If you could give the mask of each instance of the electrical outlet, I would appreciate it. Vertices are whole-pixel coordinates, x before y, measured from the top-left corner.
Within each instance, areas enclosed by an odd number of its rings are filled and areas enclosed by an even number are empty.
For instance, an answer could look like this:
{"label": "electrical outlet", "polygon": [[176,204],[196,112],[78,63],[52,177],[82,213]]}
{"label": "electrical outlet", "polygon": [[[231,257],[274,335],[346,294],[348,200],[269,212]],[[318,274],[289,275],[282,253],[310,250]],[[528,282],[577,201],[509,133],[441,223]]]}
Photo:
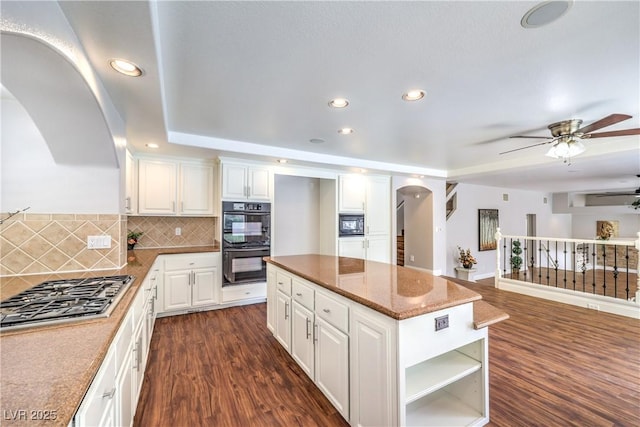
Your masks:
{"label": "electrical outlet", "polygon": [[104,249],[111,248],[111,237],[108,235],[102,235],[98,236],[87,236],[87,249]]}
{"label": "electrical outlet", "polygon": [[181,236],[181,229],[180,227],[176,227],[175,230],[175,235],[177,236]]}
{"label": "electrical outlet", "polygon": [[447,315],[435,318],[435,330],[438,331],[449,327],[449,320],[448,315]]}
{"label": "electrical outlet", "polygon": [[415,259],[414,255],[410,255],[410,261],[413,262],[415,261]]}
{"label": "electrical outlet", "polygon": [[588,303],[587,308],[592,309],[599,311],[599,306],[598,304]]}

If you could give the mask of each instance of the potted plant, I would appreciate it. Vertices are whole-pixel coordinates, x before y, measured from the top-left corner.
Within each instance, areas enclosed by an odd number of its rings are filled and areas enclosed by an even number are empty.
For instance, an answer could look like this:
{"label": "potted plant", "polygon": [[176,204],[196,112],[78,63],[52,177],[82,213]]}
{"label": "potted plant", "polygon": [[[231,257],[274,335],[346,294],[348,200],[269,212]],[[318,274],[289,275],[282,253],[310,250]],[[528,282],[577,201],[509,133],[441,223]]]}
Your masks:
{"label": "potted plant", "polygon": [[521,255],[523,251],[521,247],[521,243],[518,239],[512,242],[511,256],[510,261],[512,270],[512,274],[518,274],[521,268],[523,261]]}
{"label": "potted plant", "polygon": [[128,231],[127,238],[127,246],[128,250],[130,250],[134,249],[135,245],[138,241],[138,238],[143,235],[143,232],[139,231]]}
{"label": "potted plant", "polygon": [[458,260],[462,265],[463,267],[467,269],[471,269],[475,263],[477,265],[477,261],[473,255],[471,254],[470,249],[466,249],[466,251],[459,246],[458,247],[459,256]]}

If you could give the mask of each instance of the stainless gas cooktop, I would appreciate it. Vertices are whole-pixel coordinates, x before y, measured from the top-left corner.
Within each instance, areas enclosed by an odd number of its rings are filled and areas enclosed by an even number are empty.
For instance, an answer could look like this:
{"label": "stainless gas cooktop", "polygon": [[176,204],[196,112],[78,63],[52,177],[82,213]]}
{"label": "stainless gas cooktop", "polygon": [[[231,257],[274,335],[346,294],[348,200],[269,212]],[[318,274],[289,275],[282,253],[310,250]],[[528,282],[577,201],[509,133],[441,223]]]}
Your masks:
{"label": "stainless gas cooktop", "polygon": [[43,325],[108,316],[133,280],[135,276],[125,275],[119,276],[106,276],[78,279],[58,280],[44,282],[5,300],[0,303],[0,328],[4,330]]}

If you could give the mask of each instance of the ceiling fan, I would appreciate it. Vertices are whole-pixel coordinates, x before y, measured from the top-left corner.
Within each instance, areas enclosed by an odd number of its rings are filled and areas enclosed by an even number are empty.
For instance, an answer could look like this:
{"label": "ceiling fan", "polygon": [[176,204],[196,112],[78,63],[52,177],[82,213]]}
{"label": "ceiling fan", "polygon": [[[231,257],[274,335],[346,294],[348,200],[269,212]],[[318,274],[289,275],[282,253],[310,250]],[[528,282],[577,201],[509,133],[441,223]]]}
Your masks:
{"label": "ceiling fan", "polygon": [[631,118],[633,116],[622,114],[612,114],[581,128],[582,119],[574,119],[566,120],[551,124],[547,127],[551,132],[552,137],[519,135],[508,137],[512,138],[545,139],[546,141],[531,145],[510,150],[498,154],[505,154],[537,146],[554,143],[546,155],[555,158],[563,158],[565,162],[572,157],[582,153],[585,149],[584,145],[579,140],[584,139],[636,135],[640,135],[640,128],[594,133],[592,132],[615,124]]}

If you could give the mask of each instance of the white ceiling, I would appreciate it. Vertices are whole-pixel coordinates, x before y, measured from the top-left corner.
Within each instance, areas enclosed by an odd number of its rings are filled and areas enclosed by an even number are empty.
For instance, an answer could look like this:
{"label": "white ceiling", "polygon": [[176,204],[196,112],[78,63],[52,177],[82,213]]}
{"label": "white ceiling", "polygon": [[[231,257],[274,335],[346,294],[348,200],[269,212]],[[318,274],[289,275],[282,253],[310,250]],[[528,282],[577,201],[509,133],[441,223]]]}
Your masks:
{"label": "white ceiling", "polygon": [[[288,157],[293,163],[313,161],[447,177],[458,181],[553,192],[634,189],[640,185],[640,136],[584,140],[588,152],[573,159],[570,166],[545,157],[546,145],[499,156],[504,151],[540,141],[507,138],[515,134],[548,135],[547,124],[575,117],[587,124],[615,112],[634,116],[605,130],[640,128],[640,1],[575,1],[561,19],[541,28],[523,29],[520,19],[537,1],[324,2],[262,2],[190,1],[126,2],[95,1],[91,2],[60,2],[60,7],[125,122],[128,142],[136,151],[147,152],[146,142],[160,143],[159,153],[203,156],[242,152],[269,158]],[[134,79],[116,74],[108,65],[109,58],[128,58],[144,68],[144,77]],[[409,103],[400,99],[403,92],[416,87],[428,91],[425,100]],[[337,96],[349,98],[350,106],[344,110],[329,109],[327,102]],[[356,129],[352,135],[338,135],[337,129],[346,126]],[[326,140],[319,145],[308,142],[312,137]]]}

